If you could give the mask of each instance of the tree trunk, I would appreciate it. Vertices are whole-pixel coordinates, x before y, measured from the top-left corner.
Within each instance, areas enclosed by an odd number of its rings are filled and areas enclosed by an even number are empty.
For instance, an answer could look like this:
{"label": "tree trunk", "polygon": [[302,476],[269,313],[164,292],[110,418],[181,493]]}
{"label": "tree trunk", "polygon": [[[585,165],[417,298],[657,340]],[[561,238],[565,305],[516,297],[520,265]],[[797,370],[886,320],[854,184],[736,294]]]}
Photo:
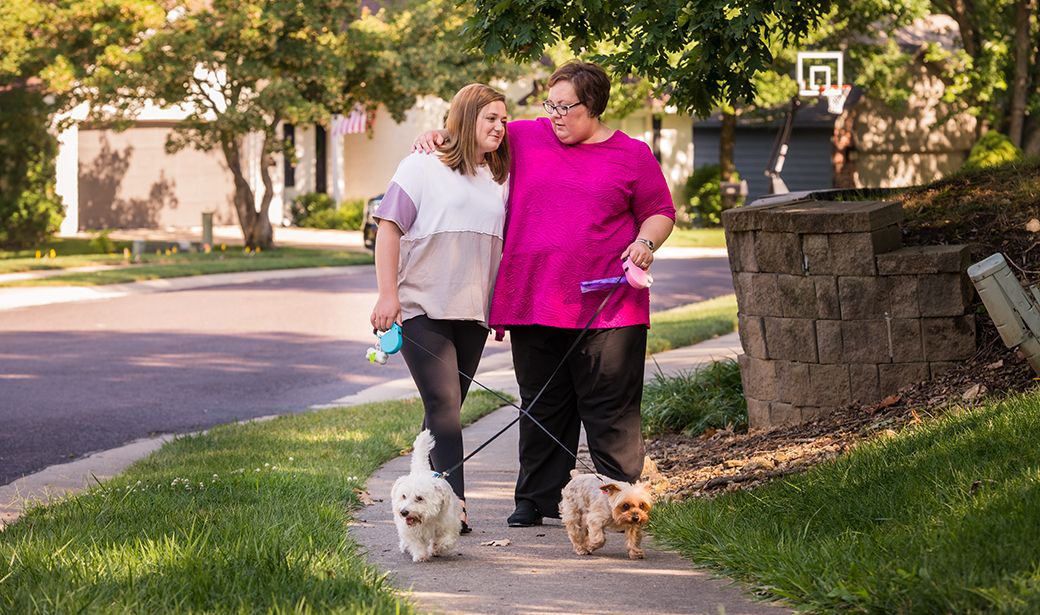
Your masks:
{"label": "tree trunk", "polygon": [[[221,138],[221,145],[227,164],[233,175],[235,187],[234,202],[246,247],[250,249],[263,248],[271,248],[273,233],[265,210],[262,216],[255,206],[255,195],[246,179],[242,166],[242,137],[229,136]],[[268,187],[265,196],[268,206],[270,202],[271,191]],[[269,173],[266,182],[270,181]]]}
{"label": "tree trunk", "polygon": [[264,135],[264,141],[261,147],[260,168],[261,179],[264,187],[264,193],[261,199],[260,209],[258,216],[262,223],[257,225],[256,245],[268,250],[273,244],[273,230],[270,222],[269,211],[274,192],[270,169],[273,162],[270,155],[267,151],[268,136]]}
{"label": "tree trunk", "polygon": [[976,9],[973,4],[972,0],[952,0],[948,5],[948,9],[951,15],[958,24],[963,47],[965,51],[974,59],[978,59],[979,53],[979,48],[977,40],[977,29],[974,20],[976,13]]}
{"label": "tree trunk", "polygon": [[1026,155],[1035,155],[1040,154],[1040,118],[1031,116],[1025,121],[1022,149]]}
{"label": "tree trunk", "polygon": [[1016,147],[1021,147],[1023,143],[1023,134],[1029,77],[1030,36],[1032,0],[1018,0],[1015,5],[1016,21],[1016,26],[1014,42],[1014,56],[1015,64],[1012,87],[1008,129],[1008,137]]}
{"label": "tree trunk", "polygon": [[[720,179],[723,184],[733,182],[735,169],[734,155],[736,120],[736,114],[732,109],[724,108],[722,114],[722,119],[719,149]],[[721,195],[723,211],[735,207],[737,196],[732,191],[723,190]]]}
{"label": "tree trunk", "polygon": [[[978,41],[979,37],[976,19],[976,9],[973,0],[951,0],[947,2],[936,2],[937,7],[944,10],[957,22],[964,51],[972,58],[974,63],[978,64],[982,52]],[[980,121],[976,123],[975,136],[976,142],[985,132],[987,127],[985,122]]]}

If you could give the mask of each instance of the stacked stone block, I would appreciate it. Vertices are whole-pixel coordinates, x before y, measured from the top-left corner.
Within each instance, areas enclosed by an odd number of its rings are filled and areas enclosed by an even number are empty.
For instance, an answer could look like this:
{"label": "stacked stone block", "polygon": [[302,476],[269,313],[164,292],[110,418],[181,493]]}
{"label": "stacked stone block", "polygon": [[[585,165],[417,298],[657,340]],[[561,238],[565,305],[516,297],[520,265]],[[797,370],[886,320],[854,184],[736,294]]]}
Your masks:
{"label": "stacked stone block", "polygon": [[969,246],[901,247],[902,205],[892,202],[838,202],[804,201],[774,205],[758,205],[726,211],[723,218],[738,305],[740,337],[744,353],[739,358],[751,429],[808,421],[851,402],[872,403],[912,383],[927,379],[972,356],[975,350],[975,321],[970,309],[973,287],[964,272],[969,264]]}

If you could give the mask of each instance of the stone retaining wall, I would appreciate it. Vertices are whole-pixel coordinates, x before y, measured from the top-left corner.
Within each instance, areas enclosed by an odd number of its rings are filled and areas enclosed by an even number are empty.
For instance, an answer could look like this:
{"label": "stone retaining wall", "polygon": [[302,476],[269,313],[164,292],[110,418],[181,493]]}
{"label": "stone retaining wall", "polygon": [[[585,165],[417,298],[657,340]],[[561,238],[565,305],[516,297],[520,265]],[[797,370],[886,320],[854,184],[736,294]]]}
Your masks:
{"label": "stone retaining wall", "polygon": [[973,288],[964,272],[969,264],[969,246],[901,247],[902,205],[892,202],[838,202],[806,201],[772,205],[757,205],[726,211],[723,218],[738,305],[740,338],[744,352],[739,358],[751,429],[804,422],[852,402],[873,403],[911,383],[925,380],[971,356],[975,350],[975,320],[970,308]]}

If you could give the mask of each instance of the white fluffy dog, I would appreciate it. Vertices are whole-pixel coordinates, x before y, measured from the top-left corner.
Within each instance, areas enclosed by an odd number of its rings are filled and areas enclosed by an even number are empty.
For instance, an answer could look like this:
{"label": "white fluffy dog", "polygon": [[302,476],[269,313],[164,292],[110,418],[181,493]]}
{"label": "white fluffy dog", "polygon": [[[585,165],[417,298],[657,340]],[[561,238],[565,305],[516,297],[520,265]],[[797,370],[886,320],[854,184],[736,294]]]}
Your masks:
{"label": "white fluffy dog", "polygon": [[427,561],[432,555],[444,555],[455,543],[460,535],[463,510],[461,502],[445,479],[435,476],[429,461],[429,454],[435,445],[433,436],[427,429],[415,438],[410,473],[397,479],[392,487],[391,496],[393,515],[399,538],[399,547],[402,553],[410,552],[414,562]]}

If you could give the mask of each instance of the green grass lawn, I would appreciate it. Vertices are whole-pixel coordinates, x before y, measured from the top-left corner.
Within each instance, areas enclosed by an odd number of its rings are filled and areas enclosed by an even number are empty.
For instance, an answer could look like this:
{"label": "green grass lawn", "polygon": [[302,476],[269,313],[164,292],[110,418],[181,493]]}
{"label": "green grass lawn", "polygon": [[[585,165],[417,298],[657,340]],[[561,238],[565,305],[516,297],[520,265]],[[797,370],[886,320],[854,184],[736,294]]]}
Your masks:
{"label": "green grass lawn", "polygon": [[[5,283],[0,286],[100,285],[166,278],[249,271],[370,264],[374,261],[370,253],[286,247],[279,247],[257,253],[245,253],[241,247],[216,248],[212,253],[190,252],[150,252],[143,254],[141,264],[129,264],[122,254],[90,254],[87,240],[55,240],[56,258],[38,258],[25,252],[0,254],[0,273],[7,273],[45,269],[62,269],[95,265],[112,265],[120,268],[91,272],[72,272],[39,279]],[[121,251],[127,242],[115,242]]]}
{"label": "green grass lawn", "polygon": [[696,561],[743,580],[766,595],[783,597],[798,607],[824,612],[891,613],[1040,613],[1040,440],[1040,393],[1032,392],[904,430],[900,435],[867,443],[835,461],[759,489],[656,507],[651,527],[655,539]]}
{"label": "green grass lawn", "polygon": [[666,246],[675,247],[701,247],[722,248],[726,247],[724,232],[722,228],[690,229],[685,229],[675,228],[665,243]]}
{"label": "green grass lawn", "polygon": [[[222,426],[202,435],[178,438],[118,477],[83,494],[49,506],[34,508],[0,535],[0,613],[251,613],[393,613],[413,611],[378,571],[366,564],[346,532],[352,510],[360,505],[359,491],[374,470],[409,447],[421,423],[422,403],[414,399],[305,413],[263,422]],[[467,423],[504,404],[487,392],[471,392],[462,413]]]}
{"label": "green grass lawn", "polygon": [[651,314],[651,327],[648,335],[647,352],[651,354],[689,345],[735,331],[737,324],[737,308],[735,295],[728,295]]}
{"label": "green grass lawn", "polygon": [[[115,253],[103,253],[96,244],[87,239],[75,238],[53,238],[37,248],[25,250],[0,250],[0,274],[42,270],[48,270],[101,265],[121,265],[124,261],[122,253],[123,249],[132,247],[130,242],[112,241]],[[53,258],[49,256],[51,249],[56,254]],[[41,258],[35,257],[38,250]]]}

